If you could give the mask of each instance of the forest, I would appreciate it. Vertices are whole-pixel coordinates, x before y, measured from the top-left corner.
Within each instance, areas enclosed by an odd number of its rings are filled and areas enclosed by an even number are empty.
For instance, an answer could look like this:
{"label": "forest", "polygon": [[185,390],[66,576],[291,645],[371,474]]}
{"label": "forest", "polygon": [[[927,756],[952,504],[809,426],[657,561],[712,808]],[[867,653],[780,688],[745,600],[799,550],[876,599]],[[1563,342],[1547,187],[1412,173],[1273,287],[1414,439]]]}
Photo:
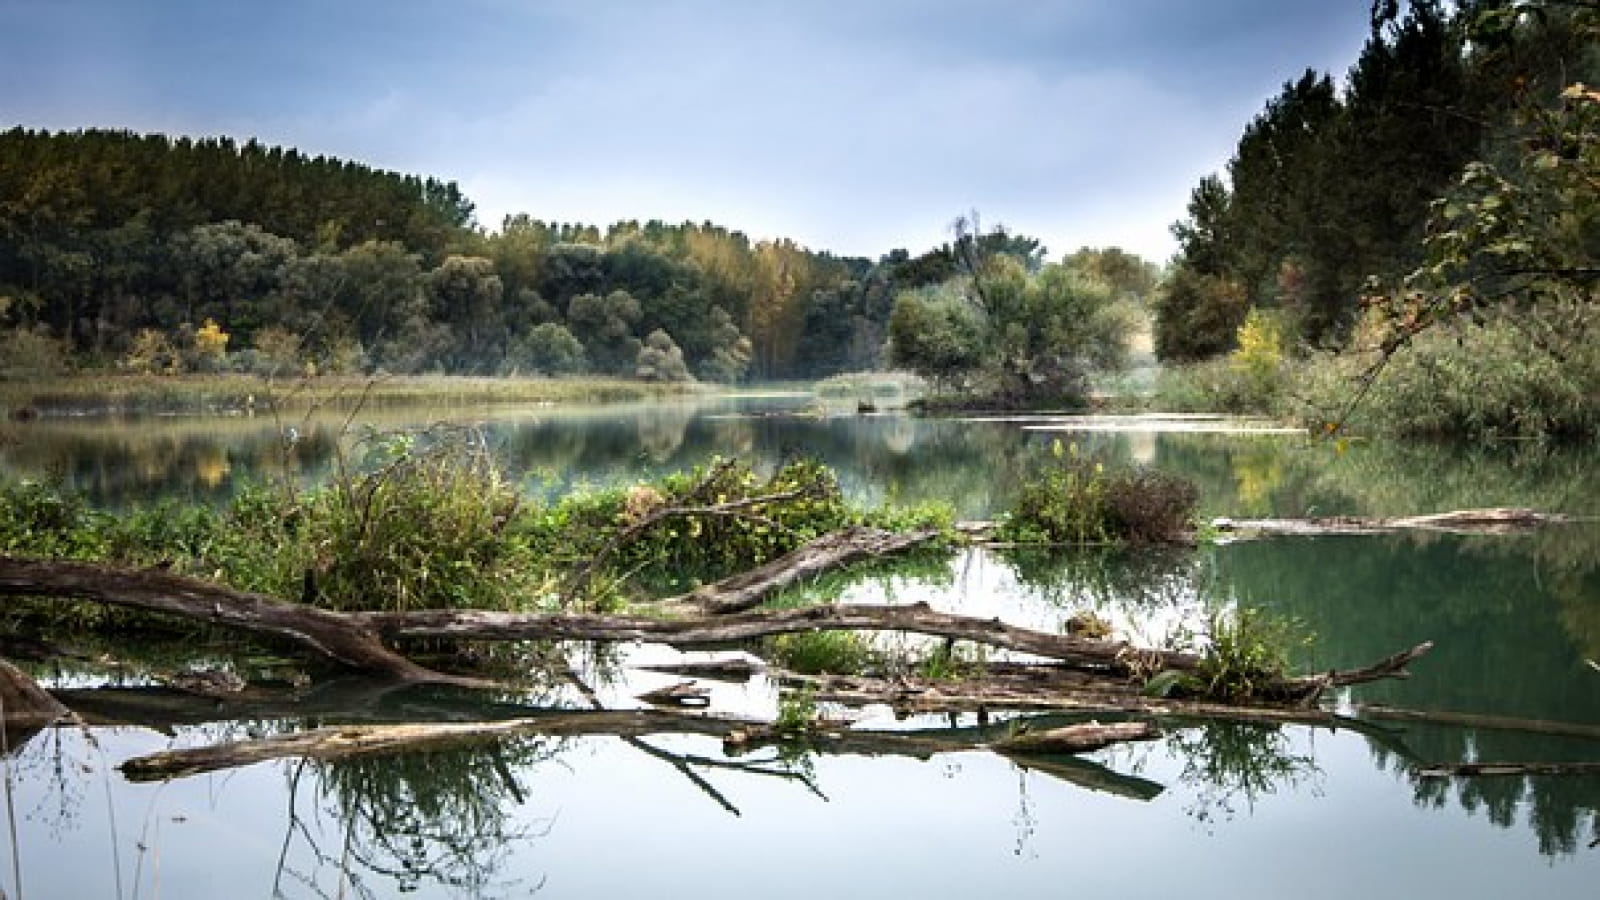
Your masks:
{"label": "forest", "polygon": [[[607,374],[662,381],[802,378],[879,367],[896,296],[961,276],[960,255],[951,243],[921,255],[895,249],[875,261],[812,251],[787,240],[757,240],[713,224],[622,221],[605,228],[509,215],[494,233],[479,228],[458,186],[257,143],[92,130],[56,133],[15,128],[0,137],[0,376],[27,377],[74,369],[150,373],[241,371],[267,375],[328,373]],[[981,236],[980,249],[1041,259],[1045,248],[1000,226]]]}
{"label": "forest", "polygon": [[1594,353],[1596,253],[1600,248],[1600,128],[1599,4],[1586,0],[1378,3],[1373,4],[1371,36],[1344,80],[1311,70],[1287,82],[1245,129],[1224,172],[1205,177],[1192,191],[1187,216],[1172,227],[1180,246],[1155,303],[1155,352],[1167,363],[1217,362],[1178,372],[1168,405],[1282,413],[1319,423],[1343,425],[1352,397],[1364,398],[1371,425],[1412,436],[1583,436],[1600,428],[1600,358]]}

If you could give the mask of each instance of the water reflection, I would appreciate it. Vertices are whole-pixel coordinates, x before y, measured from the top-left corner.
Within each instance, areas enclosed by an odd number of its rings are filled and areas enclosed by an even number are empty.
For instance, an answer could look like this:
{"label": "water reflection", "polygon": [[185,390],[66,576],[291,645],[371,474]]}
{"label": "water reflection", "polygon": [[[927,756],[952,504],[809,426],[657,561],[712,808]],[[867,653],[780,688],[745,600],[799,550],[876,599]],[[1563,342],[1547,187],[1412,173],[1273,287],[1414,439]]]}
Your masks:
{"label": "water reflection", "polygon": [[[1146,872],[1149,854],[1161,854],[1185,880],[1169,889],[1201,892],[1192,873],[1216,875],[1215,895],[1356,894],[1361,874],[1346,871],[1319,890],[1300,879],[1308,848],[1372,837],[1364,858],[1426,857],[1426,835],[1455,855],[1468,892],[1590,884],[1600,860],[1600,778],[1421,779],[1418,764],[1472,760],[1593,760],[1595,740],[1476,725],[1372,721],[1331,735],[1303,727],[1182,723],[1159,746],[1019,765],[959,747],[985,737],[972,723],[866,723],[861,728],[921,728],[931,743],[914,754],[861,745],[765,748],[743,756],[724,752],[716,731],[583,728],[403,757],[269,765],[157,787],[122,784],[107,763],[169,742],[156,731],[96,729],[104,754],[73,729],[37,734],[9,761],[23,801],[23,859],[46,896],[114,896],[110,871],[88,872],[76,861],[123,853],[116,874],[149,884],[157,847],[162,848],[162,896],[214,896],[273,882],[284,896],[337,896],[342,878],[370,894],[524,894],[544,885],[555,895],[717,892],[695,860],[713,847],[743,893],[754,878],[778,895],[820,891],[815,884],[772,884],[771,848],[796,846],[855,870],[894,872],[867,885],[821,867],[807,872],[838,893],[981,893],[999,880],[1044,893],[1074,879],[1092,893],[1126,889],[1126,871]],[[936,572],[904,573],[846,591],[849,600],[928,600],[939,607],[1053,629],[1077,609],[1100,610],[1125,635],[1156,644],[1211,603],[1246,603],[1305,621],[1318,636],[1312,666],[1356,666],[1427,639],[1438,645],[1406,681],[1363,686],[1357,699],[1403,707],[1600,726],[1600,678],[1583,661],[1600,658],[1600,528],[1582,524],[1513,538],[1413,536],[1273,540],[1168,552],[1095,550],[1056,554],[966,552]],[[723,400],[693,405],[527,410],[473,421],[532,490],[632,479],[700,464],[713,452],[748,459],[764,470],[797,455],[822,457],[858,500],[949,501],[963,516],[989,516],[1052,434],[1028,434],[1014,423],[817,414],[796,402]],[[1081,434],[1084,450],[1176,470],[1198,481],[1212,514],[1413,513],[1502,503],[1591,515],[1600,511],[1596,451],[1475,453],[1357,445],[1343,449],[1279,436]],[[167,498],[224,500],[243,481],[284,472],[305,482],[327,477],[343,422],[298,421],[292,442],[280,422],[245,420],[30,423],[0,443],[0,468],[59,478],[109,506]],[[223,708],[163,726],[182,743],[197,743],[355,719],[382,706],[370,697],[332,697],[311,713],[230,717]],[[1427,865],[1375,865],[1370,893],[1443,890]],[[1239,871],[1271,873],[1264,856],[1284,860],[1280,890],[1228,890]],[[592,682],[628,694],[614,649],[595,654]],[[638,874],[615,860],[617,846],[641,857]],[[373,420],[384,429],[417,424],[410,414]],[[246,872],[219,886],[194,871]],[[1525,840],[1494,842],[1474,835],[1508,829]],[[1297,827],[1280,828],[1286,806]]]}

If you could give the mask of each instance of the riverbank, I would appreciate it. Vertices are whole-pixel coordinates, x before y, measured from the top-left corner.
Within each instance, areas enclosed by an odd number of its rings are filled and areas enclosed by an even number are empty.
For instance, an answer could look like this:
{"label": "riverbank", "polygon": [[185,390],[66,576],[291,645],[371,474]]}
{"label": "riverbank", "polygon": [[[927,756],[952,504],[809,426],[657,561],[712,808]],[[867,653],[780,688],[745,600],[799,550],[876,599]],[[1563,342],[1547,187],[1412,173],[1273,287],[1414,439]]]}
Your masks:
{"label": "riverbank", "polygon": [[143,414],[228,415],[322,407],[336,409],[440,405],[636,402],[693,395],[709,389],[697,383],[660,383],[601,377],[486,377],[438,375],[365,377],[357,376],[325,376],[279,380],[239,374],[165,376],[147,375],[91,375],[24,381],[0,381],[0,411],[13,420],[42,415]]}

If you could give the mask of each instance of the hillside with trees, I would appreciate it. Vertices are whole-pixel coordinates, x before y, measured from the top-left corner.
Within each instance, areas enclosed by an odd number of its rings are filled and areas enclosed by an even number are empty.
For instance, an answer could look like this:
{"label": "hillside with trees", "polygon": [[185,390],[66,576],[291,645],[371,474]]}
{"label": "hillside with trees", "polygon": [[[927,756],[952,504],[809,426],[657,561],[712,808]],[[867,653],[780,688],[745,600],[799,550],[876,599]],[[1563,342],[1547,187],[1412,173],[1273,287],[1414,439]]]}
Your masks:
{"label": "hillside with trees", "polygon": [[376,170],[360,164],[224,138],[197,140],[115,131],[45,132],[17,128],[0,134],[0,377],[23,378],[69,371],[306,373],[603,374],[661,380],[813,377],[880,365],[895,296],[952,275],[954,263],[949,246],[917,257],[898,249],[875,261],[812,251],[787,240],[758,241],[711,223],[618,222],[606,228],[511,215],[497,232],[486,232],[473,221],[473,206],[455,184]]}

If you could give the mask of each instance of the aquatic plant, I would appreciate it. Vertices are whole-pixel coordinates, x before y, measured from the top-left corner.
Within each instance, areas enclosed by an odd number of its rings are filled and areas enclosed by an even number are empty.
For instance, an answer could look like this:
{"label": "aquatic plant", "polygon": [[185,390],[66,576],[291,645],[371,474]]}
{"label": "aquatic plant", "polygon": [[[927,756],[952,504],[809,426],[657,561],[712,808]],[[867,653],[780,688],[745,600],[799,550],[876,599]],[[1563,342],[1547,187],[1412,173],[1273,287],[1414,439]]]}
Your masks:
{"label": "aquatic plant", "polygon": [[1088,544],[1117,542],[1156,543],[1185,540],[1190,532],[1199,492],[1191,482],[1173,475],[1142,468],[1107,468],[1103,461],[1082,453],[1076,444],[1064,445],[1058,440],[1052,444],[1051,459],[1038,466],[1034,474],[1024,480],[1013,505],[998,531],[1002,540],[1020,543]]}

